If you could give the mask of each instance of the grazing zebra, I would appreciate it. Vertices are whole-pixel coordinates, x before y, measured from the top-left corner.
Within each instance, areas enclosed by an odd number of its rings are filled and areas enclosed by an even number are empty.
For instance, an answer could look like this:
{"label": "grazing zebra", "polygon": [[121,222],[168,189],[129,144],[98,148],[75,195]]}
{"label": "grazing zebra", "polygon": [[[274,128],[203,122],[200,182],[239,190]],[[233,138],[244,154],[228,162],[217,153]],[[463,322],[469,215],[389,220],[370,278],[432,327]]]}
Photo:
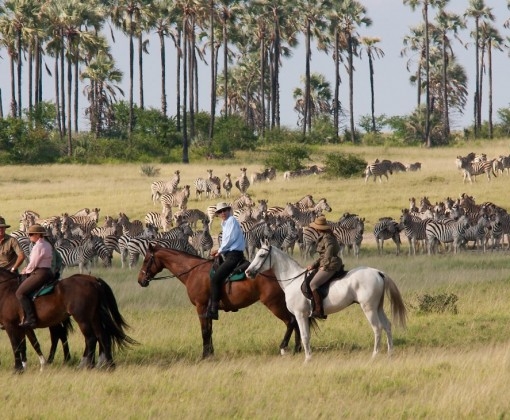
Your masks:
{"label": "grazing zebra", "polygon": [[497,177],[494,167],[495,160],[486,161],[470,162],[463,158],[458,156],[456,160],[456,164],[458,168],[462,170],[463,174],[463,183],[465,183],[467,179],[471,184],[473,181],[473,176],[476,183],[476,176],[485,173],[489,182],[491,179],[491,174],[495,177]]}
{"label": "grazing zebra", "polygon": [[396,255],[400,255],[400,248],[401,244],[400,233],[401,229],[399,223],[394,220],[390,217],[382,217],[374,226],[374,236],[376,240],[379,255],[383,253],[384,241],[388,239],[392,239],[396,246]]}
{"label": "grazing zebra", "polygon": [[407,169],[406,166],[402,163],[398,161],[395,161],[391,163],[391,168],[392,172],[396,173],[401,172],[406,172]]}
{"label": "grazing zebra", "polygon": [[320,173],[320,171],[317,165],[312,165],[306,168],[292,171],[288,171],[284,172],[283,176],[284,180],[290,180],[290,179],[303,176],[316,175]]}
{"label": "grazing zebra", "polygon": [[203,226],[202,230],[195,231],[191,237],[191,243],[198,252],[201,257],[205,258],[209,258],[211,250],[213,246],[213,239],[210,233],[209,228],[209,220],[206,218],[202,220]]}
{"label": "grazing zebra", "polygon": [[236,180],[235,184],[236,188],[240,191],[241,194],[245,194],[250,186],[250,182],[246,174],[247,170],[247,168],[243,167],[244,168],[240,168],[241,173],[240,177]]}
{"label": "grazing zebra", "polygon": [[[189,223],[192,229],[195,229],[198,221],[203,221],[207,219],[208,223],[209,221],[207,215],[202,211],[198,209],[189,209],[185,210],[181,210],[175,213],[173,217],[177,225],[183,222]],[[181,222],[177,223],[178,219]]]}
{"label": "grazing zebra", "polygon": [[174,193],[177,191],[178,185],[180,181],[180,170],[175,170],[173,178],[169,181],[156,181],[152,182],[151,187],[151,196],[154,206],[158,200],[162,194],[169,193]]}
{"label": "grazing zebra", "polygon": [[421,219],[411,214],[408,209],[404,209],[400,218],[400,222],[403,227],[404,233],[408,239],[409,245],[409,255],[416,255],[416,244],[427,240],[426,226],[432,219]]}
{"label": "grazing zebra", "polygon": [[378,176],[381,184],[383,174],[389,182],[388,172],[392,175],[391,161],[387,160],[380,161],[377,159],[372,163],[367,165],[365,171],[365,184],[372,175],[374,178],[374,183]]}
{"label": "grazing zebra", "polygon": [[160,229],[167,231],[169,227],[173,227],[173,222],[172,213],[170,212],[166,214],[162,214],[157,212],[148,212],[145,216],[144,222],[146,226],[150,225],[154,227],[159,230]]}
{"label": "grazing zebra", "polygon": [[90,265],[95,255],[99,256],[103,261],[105,267],[110,267],[111,265],[112,254],[111,253],[100,238],[95,237],[84,240],[80,245],[73,247],[56,247],[54,250],[60,254],[62,261],[62,272],[65,267],[70,267],[79,266],[79,273],[83,273],[84,268],[87,269],[88,274],[91,274]]}
{"label": "grazing zebra", "polygon": [[261,172],[254,172],[251,176],[251,184],[255,184],[257,182],[266,181],[268,182],[273,179],[276,178],[276,169],[272,167],[270,168],[266,168]]}
{"label": "grazing zebra", "polygon": [[175,193],[166,193],[160,196],[160,201],[163,207],[162,212],[163,213],[172,207],[176,207],[180,209],[186,209],[188,199],[190,195],[190,185],[185,185],[181,190]]}
{"label": "grazing zebra", "polygon": [[233,185],[231,178],[231,174],[230,173],[226,173],[225,178],[222,183],[222,186],[225,192],[225,197],[228,198],[231,196],[231,192]]}
{"label": "grazing zebra", "polygon": [[457,253],[464,240],[464,234],[469,226],[469,221],[466,216],[461,216],[457,221],[443,222],[431,221],[427,224],[426,229],[428,252],[429,256],[435,252],[436,245],[440,242],[445,243],[453,243],[453,252]]}
{"label": "grazing zebra", "polygon": [[412,172],[421,171],[421,164],[420,162],[417,162],[413,163],[406,165],[406,170]]}

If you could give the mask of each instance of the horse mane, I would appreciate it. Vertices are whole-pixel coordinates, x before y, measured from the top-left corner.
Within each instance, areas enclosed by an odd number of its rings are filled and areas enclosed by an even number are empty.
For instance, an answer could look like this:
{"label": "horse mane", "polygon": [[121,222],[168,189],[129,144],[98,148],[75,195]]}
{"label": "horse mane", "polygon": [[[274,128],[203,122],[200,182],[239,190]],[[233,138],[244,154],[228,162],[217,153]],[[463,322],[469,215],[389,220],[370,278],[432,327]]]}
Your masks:
{"label": "horse mane", "polygon": [[163,251],[174,252],[190,257],[195,257],[196,259],[203,260],[209,260],[206,258],[204,258],[198,255],[192,254],[182,250],[180,250],[173,248],[167,248],[162,246],[158,244],[153,244],[155,245],[149,244],[149,249],[155,252],[156,251]]}

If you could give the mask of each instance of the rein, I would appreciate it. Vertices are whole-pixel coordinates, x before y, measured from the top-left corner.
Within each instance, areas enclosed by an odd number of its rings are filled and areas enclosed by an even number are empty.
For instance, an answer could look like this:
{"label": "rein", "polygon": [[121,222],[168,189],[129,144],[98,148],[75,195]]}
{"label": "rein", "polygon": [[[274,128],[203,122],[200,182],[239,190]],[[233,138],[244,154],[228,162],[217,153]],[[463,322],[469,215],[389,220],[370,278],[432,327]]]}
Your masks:
{"label": "rein", "polygon": [[[279,282],[291,282],[302,276],[304,274],[308,272],[310,270],[305,269],[304,271],[300,273],[293,277],[286,279],[281,279],[275,278]],[[270,268],[272,266],[271,261],[272,249],[272,245],[270,245],[268,249],[268,253],[265,257],[263,261],[260,266],[261,268],[264,264],[265,262],[269,257],[269,264]],[[259,274],[264,277],[268,278],[272,277],[259,272],[260,268],[255,273],[256,275]]]}
{"label": "rein", "polygon": [[211,261],[206,259],[206,260],[179,274],[173,274],[173,273],[170,275],[157,277],[149,278],[149,274],[147,270],[148,270],[153,263],[155,259],[154,252],[151,252],[150,258],[148,264],[147,262],[146,270],[141,270],[141,272],[145,275],[145,279],[148,283],[153,280],[160,280],[172,278],[178,278],[189,273],[198,267]]}

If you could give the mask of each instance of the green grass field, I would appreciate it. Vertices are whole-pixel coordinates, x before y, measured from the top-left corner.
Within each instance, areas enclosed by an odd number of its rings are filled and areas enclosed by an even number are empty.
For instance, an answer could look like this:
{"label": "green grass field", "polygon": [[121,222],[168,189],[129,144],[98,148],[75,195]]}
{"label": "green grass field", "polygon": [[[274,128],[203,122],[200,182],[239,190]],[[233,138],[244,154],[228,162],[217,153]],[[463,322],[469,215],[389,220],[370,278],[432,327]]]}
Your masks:
{"label": "green grass field", "polygon": [[[384,255],[378,256],[371,234],[374,223],[382,216],[398,217],[410,198],[427,196],[433,202],[464,193],[475,196],[477,202],[491,201],[508,210],[510,177],[506,174],[489,182],[481,176],[475,184],[464,184],[455,166],[455,157],[472,151],[494,157],[509,153],[507,142],[469,144],[464,147],[444,149],[379,149],[348,147],[326,150],[356,153],[369,161],[377,158],[422,163],[422,172],[394,174],[389,181],[364,183],[364,178],[328,180],[321,177],[285,181],[279,176],[275,182],[253,185],[248,192],[256,199],[269,199],[269,205],[283,205],[311,193],[316,200],[325,196],[333,209],[328,218],[336,221],[346,210],[366,218],[365,237],[358,260],[349,254],[344,258],[347,268],[365,264],[385,271],[397,282],[409,311],[408,330],[394,329],[395,348],[393,358],[387,358],[385,349],[372,361],[373,334],[360,308],[355,305],[319,323],[321,329],[312,334],[313,361],[305,365],[303,354],[280,356],[278,350],[285,326],[259,303],[236,313],[220,313],[220,320],[214,323],[215,358],[201,360],[202,347],[198,318],[182,284],[174,279],[153,282],[147,289],[137,285],[138,269],[122,269],[117,255],[112,269],[94,268],[92,273],[105,279],[113,287],[121,312],[131,326],[128,333],[141,344],[116,355],[117,369],[113,372],[76,370],[84,346],[82,334],[76,330],[69,339],[74,363],[64,367],[60,349],[54,364],[40,373],[35,352],[29,348],[29,364],[24,375],[12,375],[13,354],[4,332],[0,341],[0,373],[4,378],[0,390],[3,400],[2,418],[185,418],[274,418],[506,418],[510,412],[507,394],[510,375],[510,267],[508,250],[483,253],[469,250],[456,255],[447,254],[409,257],[404,236],[401,256],[395,256],[393,243],[386,243]],[[0,167],[0,185],[3,196],[0,213],[15,230],[21,213],[29,208],[46,217],[87,207],[99,207],[101,217],[123,213],[142,220],[147,211],[161,211],[151,203],[150,184],[153,179],[141,175],[139,165],[65,166]],[[247,166],[248,174],[261,168],[260,155],[239,156],[235,162],[211,162],[188,165],[161,165],[160,179],[170,179],[175,169],[181,169],[181,184],[192,184],[195,177],[205,177],[210,167],[220,178],[227,172],[237,177],[240,167]],[[456,311],[434,312],[419,311],[421,297],[454,294],[457,298]],[[37,332],[46,354],[49,349],[49,332],[41,330]],[[192,201],[188,206],[203,209],[219,200]],[[319,164],[323,153],[315,152],[312,159]],[[212,233],[219,232],[217,220]]]}

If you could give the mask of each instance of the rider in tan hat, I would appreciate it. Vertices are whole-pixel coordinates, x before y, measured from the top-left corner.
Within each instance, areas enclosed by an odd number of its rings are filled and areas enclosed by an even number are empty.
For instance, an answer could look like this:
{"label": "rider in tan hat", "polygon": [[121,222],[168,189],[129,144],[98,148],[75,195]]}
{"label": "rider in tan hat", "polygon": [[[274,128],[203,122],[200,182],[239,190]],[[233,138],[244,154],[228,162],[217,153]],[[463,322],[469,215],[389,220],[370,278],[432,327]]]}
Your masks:
{"label": "rider in tan hat", "polygon": [[31,251],[29,264],[23,269],[22,274],[28,274],[27,278],[21,283],[16,292],[16,296],[20,302],[25,314],[24,321],[19,325],[25,327],[34,328],[36,325],[36,320],[34,308],[31,300],[28,295],[52,280],[53,276],[51,268],[53,253],[53,249],[50,243],[43,238],[48,234],[45,228],[37,223],[29,227],[28,233],[30,240],[34,245]]}
{"label": "rider in tan hat", "polygon": [[10,227],[10,225],[6,224],[5,219],[0,216],[0,267],[11,271],[12,272],[17,272],[18,267],[23,263],[25,256],[16,238],[6,234],[6,229]]}
{"label": "rider in tan hat", "polygon": [[335,273],[343,268],[343,263],[341,258],[339,257],[340,247],[336,238],[333,233],[331,228],[324,216],[319,216],[309,226],[314,229],[320,234],[317,243],[317,250],[319,257],[315,262],[307,267],[308,270],[319,269],[310,283],[314,303],[313,308],[312,317],[324,319],[327,317],[324,313],[322,299],[317,290],[322,285],[332,278]]}

